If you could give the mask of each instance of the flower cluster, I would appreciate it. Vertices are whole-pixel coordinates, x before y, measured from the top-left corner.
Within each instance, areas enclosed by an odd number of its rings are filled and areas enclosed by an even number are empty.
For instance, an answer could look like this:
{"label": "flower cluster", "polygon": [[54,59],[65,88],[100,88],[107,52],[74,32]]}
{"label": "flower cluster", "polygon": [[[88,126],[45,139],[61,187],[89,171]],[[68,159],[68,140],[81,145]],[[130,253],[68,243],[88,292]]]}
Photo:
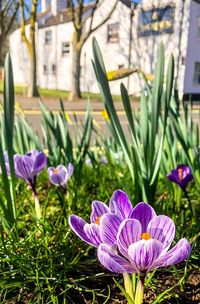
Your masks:
{"label": "flower cluster", "polygon": [[[47,158],[45,154],[35,149],[31,152],[24,154],[25,155],[16,154],[13,156],[14,162],[15,177],[25,180],[28,183],[33,191],[36,189],[37,175],[44,170],[47,164]],[[69,179],[72,175],[74,170],[73,166],[70,162],[67,169],[64,165],[59,165],[57,168],[51,167],[48,168],[48,175],[49,179],[52,184],[66,188],[67,183]],[[7,153],[4,153],[4,157],[7,174],[10,175],[10,169],[9,164],[8,157]]]}
{"label": "flower cluster", "polygon": [[175,225],[171,218],[164,215],[157,215],[152,207],[148,204],[144,202],[140,202],[133,208],[125,192],[117,189],[112,196],[109,203],[109,207],[101,201],[92,201],[92,212],[90,218],[90,223],[86,223],[83,219],[75,215],[69,216],[69,224],[72,230],[84,241],[93,246],[98,248],[97,254],[98,258],[102,265],[111,271],[117,273],[138,273],[145,274],[159,267],[164,267],[178,263],[182,261],[188,257],[190,253],[190,243],[183,237],[174,247],[170,248],[175,236]]}

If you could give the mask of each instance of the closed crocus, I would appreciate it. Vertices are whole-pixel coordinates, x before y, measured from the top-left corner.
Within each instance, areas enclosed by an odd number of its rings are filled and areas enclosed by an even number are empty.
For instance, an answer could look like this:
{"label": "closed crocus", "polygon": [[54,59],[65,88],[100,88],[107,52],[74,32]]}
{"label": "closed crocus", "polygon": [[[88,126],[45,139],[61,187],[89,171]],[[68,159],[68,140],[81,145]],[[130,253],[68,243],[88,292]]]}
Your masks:
{"label": "closed crocus", "polygon": [[[37,150],[33,150],[32,152],[27,153],[24,155],[15,154],[13,158],[14,162],[14,164],[15,176],[24,180],[28,183],[31,188],[33,192],[35,203],[35,207],[36,213],[38,218],[41,218],[41,211],[39,203],[38,198],[36,187],[37,177],[40,172],[43,171],[46,166],[47,162],[47,159],[45,154],[44,153]],[[7,154],[4,154],[5,163],[8,176],[9,174],[10,176],[10,169]]]}
{"label": "closed crocus", "polygon": [[56,167],[49,167],[48,170],[48,176],[51,183],[57,186],[61,186],[62,188],[66,189],[66,186],[68,181],[72,175],[74,170],[74,168],[72,164],[70,162],[67,169],[64,165],[60,165],[55,168]]}
{"label": "closed crocus", "polygon": [[117,240],[116,238],[118,231],[121,222],[129,217],[133,209],[131,204],[126,193],[120,190],[116,190],[113,194],[111,198],[109,203],[109,207],[102,202],[98,201],[92,201],[92,212],[90,218],[90,223],[88,223],[83,219],[76,215],[69,215],[69,223],[70,227],[82,240],[91,245],[97,248],[101,243],[105,243],[111,247],[115,247]]}
{"label": "closed crocus", "polygon": [[180,186],[183,191],[185,191],[187,184],[193,179],[193,175],[192,175],[190,167],[186,165],[182,164],[179,164],[176,169],[172,170],[167,176],[168,180],[175,183]]}
{"label": "closed crocus", "polygon": [[[37,176],[46,167],[47,161],[46,155],[44,153],[37,150],[33,150],[32,152],[27,153],[24,155],[15,154],[13,160],[14,158],[14,164],[15,174],[17,178],[20,178],[26,181],[31,187],[33,191],[35,191]],[[6,165],[7,173],[10,174],[9,165],[7,155],[5,155],[5,161]]]}

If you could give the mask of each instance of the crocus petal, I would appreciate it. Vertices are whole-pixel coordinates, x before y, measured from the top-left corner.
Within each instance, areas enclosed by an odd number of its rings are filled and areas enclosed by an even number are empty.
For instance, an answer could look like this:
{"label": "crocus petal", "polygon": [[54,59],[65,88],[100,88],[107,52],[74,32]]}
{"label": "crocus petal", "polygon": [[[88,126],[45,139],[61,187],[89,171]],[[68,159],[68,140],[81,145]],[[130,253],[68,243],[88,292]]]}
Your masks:
{"label": "crocus petal", "polygon": [[87,243],[93,246],[94,246],[93,244],[87,236],[84,230],[84,227],[86,223],[85,220],[84,220],[78,216],[74,215],[70,215],[69,218],[68,222],[70,227],[77,236]]}
{"label": "crocus petal", "polygon": [[107,205],[102,202],[98,201],[93,201],[92,204],[92,212],[90,217],[90,221],[93,223],[95,223],[98,218],[102,217],[103,214],[108,213],[109,213],[109,209]]}
{"label": "crocus petal", "polygon": [[150,234],[151,238],[158,240],[163,244],[163,250],[167,251],[171,244],[174,238],[175,234],[175,225],[171,218],[168,217],[164,215],[161,215],[154,217],[150,222],[147,228],[147,232]]}
{"label": "crocus petal", "polygon": [[56,173],[53,173],[50,178],[51,183],[58,186],[62,184],[62,177],[61,179],[60,174]]}
{"label": "crocus petal", "polygon": [[56,168],[58,169],[58,173],[57,173],[59,180],[59,184],[63,186],[67,186],[66,185],[69,179],[68,171],[66,167],[64,165],[60,165]]}
{"label": "crocus petal", "polygon": [[68,165],[67,171],[68,169],[68,177],[69,179],[72,175],[74,171],[74,167],[70,162]]}
{"label": "crocus petal", "polygon": [[109,205],[109,206],[111,213],[114,213],[118,215],[122,220],[128,218],[130,213],[132,209],[132,206],[126,193],[121,190],[116,190],[113,194],[110,200]]}
{"label": "crocus petal", "polygon": [[155,262],[152,268],[154,269],[160,267],[165,267],[179,263],[186,259],[187,259],[190,254],[191,248],[190,243],[184,238],[180,239],[177,244],[170,250],[166,253],[162,254],[161,255]]}
{"label": "crocus petal", "polygon": [[87,224],[84,226],[84,230],[86,234],[86,235],[90,241],[93,245],[93,246],[98,247],[101,242],[102,244],[100,237],[100,229],[99,225],[95,224],[91,223],[93,224]]}
{"label": "crocus petal", "polygon": [[32,173],[33,162],[31,158],[25,155],[23,156],[19,156],[21,157],[16,158],[15,163],[16,169],[18,173],[19,173],[21,178],[25,180],[29,183],[31,183],[33,182],[33,178]]}
{"label": "crocus petal", "polygon": [[153,208],[148,204],[144,202],[140,202],[135,206],[130,215],[130,219],[131,218],[137,219],[141,224],[142,228],[142,233],[148,232],[147,231],[147,227],[149,223],[156,215],[156,214]]}
{"label": "crocus petal", "polygon": [[109,214],[107,213],[102,216],[100,223],[100,235],[102,242],[107,244],[111,246],[115,245],[117,241],[117,235],[119,227],[121,222],[118,216],[114,214]]}
{"label": "crocus petal", "polygon": [[127,272],[131,273],[135,272],[135,270],[129,261],[128,261],[122,257],[121,257],[113,250],[108,246],[105,244],[100,244],[100,245],[97,252],[98,258],[101,264],[106,268],[112,272],[117,273],[122,273]]}
{"label": "crocus petal", "polygon": [[141,240],[129,246],[128,252],[129,258],[135,269],[136,267],[137,271],[137,272],[141,272],[143,273],[148,272],[149,269],[160,255],[163,247],[161,242],[157,240],[151,239],[149,240]]}
{"label": "crocus petal", "polygon": [[167,176],[168,180],[177,184],[182,188],[182,186],[178,175],[178,171],[176,170],[172,170]]}
{"label": "crocus petal", "polygon": [[134,219],[127,219],[122,222],[119,228],[118,234],[117,237],[117,245],[120,252],[120,253],[126,257],[128,257],[128,249],[130,245],[140,240],[141,239],[142,229],[141,225],[139,221]]}
{"label": "crocus petal", "polygon": [[45,168],[47,164],[47,160],[46,156],[43,152],[39,152],[36,156],[34,161],[33,168],[33,172],[36,174],[40,172]]}

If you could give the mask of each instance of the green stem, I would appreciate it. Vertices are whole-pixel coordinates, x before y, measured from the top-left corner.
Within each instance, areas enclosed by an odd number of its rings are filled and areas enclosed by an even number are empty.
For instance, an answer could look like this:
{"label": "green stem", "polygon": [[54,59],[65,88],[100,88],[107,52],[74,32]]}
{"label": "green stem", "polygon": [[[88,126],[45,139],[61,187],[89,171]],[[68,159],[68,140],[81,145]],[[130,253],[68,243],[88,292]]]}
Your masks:
{"label": "green stem", "polygon": [[145,277],[143,276],[141,276],[138,281],[137,287],[136,290],[135,300],[135,304],[141,304],[143,303],[144,287],[144,283]]}
{"label": "green stem", "polygon": [[42,217],[41,210],[38,197],[37,193],[35,191],[33,192],[35,204],[35,211],[38,219],[40,219]]}
{"label": "green stem", "polygon": [[130,297],[132,299],[134,299],[133,292],[133,286],[132,281],[129,274],[125,272],[126,273],[123,273],[124,280],[124,284],[126,292]]}
{"label": "green stem", "polygon": [[186,190],[187,189],[184,189],[184,193],[186,198],[187,198],[190,210],[192,216],[194,216],[194,214],[191,201]]}

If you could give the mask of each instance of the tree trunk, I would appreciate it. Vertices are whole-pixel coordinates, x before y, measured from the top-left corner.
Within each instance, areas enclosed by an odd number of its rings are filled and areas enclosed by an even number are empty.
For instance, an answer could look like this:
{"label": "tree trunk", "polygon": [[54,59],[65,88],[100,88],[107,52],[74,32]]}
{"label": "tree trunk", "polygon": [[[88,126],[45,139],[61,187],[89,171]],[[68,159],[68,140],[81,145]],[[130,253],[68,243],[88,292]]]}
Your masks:
{"label": "tree trunk", "polygon": [[4,39],[3,41],[3,36],[4,35],[0,34],[0,66],[3,65],[4,62],[3,61],[2,55],[3,43]]}
{"label": "tree trunk", "polygon": [[82,48],[77,46],[77,43],[75,42],[71,45],[73,45],[73,48],[72,53],[73,51],[72,58],[72,67],[71,86],[71,90],[69,98],[71,100],[75,100],[81,98],[80,81],[81,68],[80,64],[81,58],[81,52]]}
{"label": "tree trunk", "polygon": [[37,81],[37,69],[36,54],[35,37],[35,28],[32,24],[30,30],[31,30],[30,34],[31,40],[31,47],[29,52],[30,58],[30,80],[27,95],[29,97],[36,97],[40,94],[38,94]]}
{"label": "tree trunk", "polygon": [[38,95],[37,81],[37,77],[36,60],[36,53],[34,49],[33,52],[30,57],[30,79],[28,89],[27,96],[30,97],[37,97]]}

